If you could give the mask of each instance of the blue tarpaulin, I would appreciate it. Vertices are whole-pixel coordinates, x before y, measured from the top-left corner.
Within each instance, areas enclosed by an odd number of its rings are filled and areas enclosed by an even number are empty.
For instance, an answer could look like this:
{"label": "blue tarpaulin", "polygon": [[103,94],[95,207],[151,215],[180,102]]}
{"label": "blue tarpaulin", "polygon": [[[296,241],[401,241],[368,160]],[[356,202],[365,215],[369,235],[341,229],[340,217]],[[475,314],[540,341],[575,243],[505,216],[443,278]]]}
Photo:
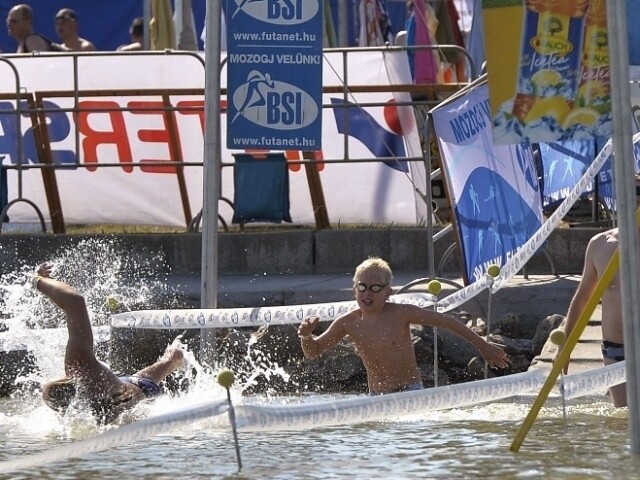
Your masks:
{"label": "blue tarpaulin", "polygon": [[[4,157],[0,157],[0,217],[2,212],[6,206],[8,201],[7,180],[6,172],[2,165],[2,161]],[[0,222],[5,221],[7,218],[0,218]]]}
{"label": "blue tarpaulin", "polygon": [[[130,43],[129,30],[131,22],[134,18],[143,16],[143,0],[63,0],[34,0],[24,2],[32,7],[34,14],[33,23],[34,31],[45,36],[50,40],[55,42],[59,41],[55,31],[54,15],[62,8],[71,8],[77,14],[79,26],[79,35],[93,43],[99,51],[105,51],[116,50],[119,45]],[[205,20],[205,0],[192,0],[192,7],[194,14],[196,34],[198,39],[203,28]],[[0,37],[0,51],[8,53],[15,53],[17,45],[15,40],[9,36],[5,28],[3,33]],[[21,2],[5,0],[0,0],[0,16],[3,21],[12,7]],[[202,44],[199,40],[199,48],[204,49]]]}

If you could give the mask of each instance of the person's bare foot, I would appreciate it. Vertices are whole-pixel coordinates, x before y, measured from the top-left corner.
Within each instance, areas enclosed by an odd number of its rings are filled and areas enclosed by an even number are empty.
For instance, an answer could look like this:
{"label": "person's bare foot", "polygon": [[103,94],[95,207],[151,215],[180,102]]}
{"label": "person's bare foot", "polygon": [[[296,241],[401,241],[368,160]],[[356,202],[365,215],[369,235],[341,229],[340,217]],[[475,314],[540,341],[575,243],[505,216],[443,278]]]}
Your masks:
{"label": "person's bare foot", "polygon": [[165,352],[163,356],[170,361],[174,368],[181,368],[184,364],[184,353],[182,349],[175,347],[169,347]]}

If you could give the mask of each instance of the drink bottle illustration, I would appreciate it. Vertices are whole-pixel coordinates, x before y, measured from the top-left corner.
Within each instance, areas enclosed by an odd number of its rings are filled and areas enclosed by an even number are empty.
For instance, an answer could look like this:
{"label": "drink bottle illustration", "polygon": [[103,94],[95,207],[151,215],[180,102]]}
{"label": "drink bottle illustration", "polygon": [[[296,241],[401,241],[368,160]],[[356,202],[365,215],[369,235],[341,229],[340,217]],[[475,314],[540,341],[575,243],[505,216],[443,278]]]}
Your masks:
{"label": "drink bottle illustration", "polygon": [[601,115],[608,113],[611,109],[609,56],[606,5],[606,0],[591,0],[589,8],[585,18],[585,32],[582,53],[580,74],[575,107],[565,121],[565,129],[577,123],[592,126],[597,123]]}
{"label": "drink bottle illustration", "polygon": [[585,16],[590,0],[525,0],[525,15],[517,89],[512,112],[517,119],[526,126],[535,122],[546,121],[550,129],[561,129],[572,108],[577,91],[580,69]]}

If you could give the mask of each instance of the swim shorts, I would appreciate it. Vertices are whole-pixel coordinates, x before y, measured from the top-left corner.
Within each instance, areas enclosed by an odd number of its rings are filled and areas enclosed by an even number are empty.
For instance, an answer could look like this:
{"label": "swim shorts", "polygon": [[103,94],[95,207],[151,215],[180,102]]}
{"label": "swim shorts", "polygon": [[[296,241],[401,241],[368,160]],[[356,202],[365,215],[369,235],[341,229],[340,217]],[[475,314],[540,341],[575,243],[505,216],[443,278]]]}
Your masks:
{"label": "swim shorts", "polygon": [[603,340],[602,343],[602,353],[603,357],[617,362],[625,360],[624,351],[624,345],[619,343]]}
{"label": "swim shorts", "polygon": [[149,379],[140,377],[132,376],[122,376],[118,378],[125,382],[133,384],[139,387],[142,391],[146,398],[151,398],[156,396],[161,393],[161,389],[156,383]]}

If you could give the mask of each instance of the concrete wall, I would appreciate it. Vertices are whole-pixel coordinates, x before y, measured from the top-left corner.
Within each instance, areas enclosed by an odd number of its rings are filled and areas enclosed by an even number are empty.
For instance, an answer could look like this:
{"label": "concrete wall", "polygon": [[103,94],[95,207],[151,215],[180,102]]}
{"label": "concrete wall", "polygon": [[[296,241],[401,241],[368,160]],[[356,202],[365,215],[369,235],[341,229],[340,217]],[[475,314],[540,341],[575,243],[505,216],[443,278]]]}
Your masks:
{"label": "concrete wall", "polygon": [[[370,255],[377,255],[389,260],[395,271],[418,271],[429,269],[428,236],[425,228],[379,228],[377,229],[295,230],[265,232],[221,233],[219,237],[219,255],[218,262],[220,274],[286,273],[301,274],[350,272],[360,261]],[[109,242],[124,252],[132,264],[143,258],[155,271],[183,275],[200,275],[202,251],[200,234],[190,233],[173,234],[133,234],[113,236],[61,235],[43,234],[0,234],[0,271],[5,272],[27,265],[34,265],[82,242],[96,240]],[[529,274],[550,274],[552,262],[558,274],[580,273],[587,243],[592,236],[602,230],[594,228],[562,228],[554,231],[547,241],[546,250],[548,255],[537,253],[526,267]],[[434,244],[434,264],[437,272],[461,276],[462,271],[458,259],[457,248],[448,254],[442,264],[447,248],[455,242],[453,234],[449,233]]]}

